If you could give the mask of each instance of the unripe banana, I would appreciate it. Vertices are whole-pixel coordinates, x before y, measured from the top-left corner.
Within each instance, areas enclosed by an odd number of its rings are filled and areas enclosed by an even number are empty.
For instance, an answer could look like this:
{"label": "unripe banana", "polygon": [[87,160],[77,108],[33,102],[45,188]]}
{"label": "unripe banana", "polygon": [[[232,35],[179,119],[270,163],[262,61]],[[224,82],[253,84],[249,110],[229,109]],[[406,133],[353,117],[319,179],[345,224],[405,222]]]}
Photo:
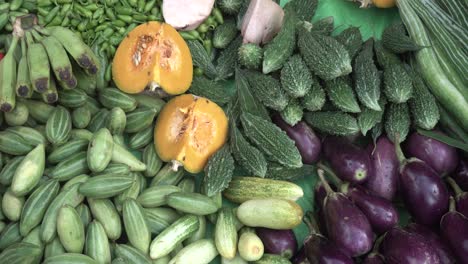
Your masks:
{"label": "unripe banana", "polygon": [[40,93],[43,93],[50,89],[50,69],[49,60],[45,48],[39,43],[34,43],[32,40],[32,36],[30,32],[27,32],[26,35],[28,42],[28,62],[30,73],[30,79],[32,83],[34,90]]}
{"label": "unripe banana", "polygon": [[14,55],[20,37],[14,36],[12,42],[8,51],[5,57],[1,60],[0,65],[0,111],[9,112],[13,110],[15,106],[16,101],[15,94],[16,76],[17,64]]}
{"label": "unripe banana", "polygon": [[74,75],[73,76],[72,65],[66,51],[62,44],[53,36],[49,36],[41,40],[43,46],[47,52],[51,66],[54,72],[55,76],[57,80],[61,85],[63,87],[68,89],[75,88],[77,84],[77,81]]}

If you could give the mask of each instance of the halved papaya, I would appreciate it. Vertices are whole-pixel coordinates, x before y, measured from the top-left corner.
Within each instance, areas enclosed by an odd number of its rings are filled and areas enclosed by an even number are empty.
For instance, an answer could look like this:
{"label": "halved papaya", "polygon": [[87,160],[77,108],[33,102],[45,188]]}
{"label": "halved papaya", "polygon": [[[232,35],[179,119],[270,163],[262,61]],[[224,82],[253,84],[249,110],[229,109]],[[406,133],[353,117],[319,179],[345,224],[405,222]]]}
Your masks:
{"label": "halved papaya", "polygon": [[118,88],[127,93],[133,94],[142,92],[148,85],[152,91],[159,88],[168,94],[175,95],[184,93],[190,86],[193,76],[193,66],[192,59],[189,48],[184,40],[181,36],[173,27],[168,24],[152,21],[138,26],[131,31],[129,33],[120,44],[117,50],[113,61],[112,68],[113,79]]}

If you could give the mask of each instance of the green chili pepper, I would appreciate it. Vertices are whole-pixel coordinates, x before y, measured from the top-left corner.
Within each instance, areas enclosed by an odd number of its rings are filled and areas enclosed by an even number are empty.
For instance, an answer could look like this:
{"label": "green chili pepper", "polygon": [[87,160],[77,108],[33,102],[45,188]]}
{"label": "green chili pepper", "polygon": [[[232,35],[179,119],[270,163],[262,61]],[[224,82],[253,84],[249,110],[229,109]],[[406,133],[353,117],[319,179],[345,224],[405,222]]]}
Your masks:
{"label": "green chili pepper", "polygon": [[81,21],[79,19],[75,18],[73,18],[70,23],[72,27],[77,28]]}
{"label": "green chili pepper", "polygon": [[147,20],[150,21],[161,21],[160,17],[158,16],[153,15],[149,15],[148,17],[147,15]]}
{"label": "green chili pepper", "polygon": [[112,20],[116,20],[116,17],[112,9],[110,8],[105,8],[105,12],[107,17],[112,21]]}
{"label": "green chili pepper", "polygon": [[106,28],[102,34],[102,37],[106,38],[106,39],[110,37],[114,33],[114,29],[110,28]]}
{"label": "green chili pepper", "polygon": [[156,16],[160,14],[160,11],[158,7],[153,7],[151,10],[151,15],[155,15]]}
{"label": "green chili pepper", "polygon": [[130,6],[135,7],[139,6],[138,5],[138,0],[129,0],[126,2],[128,2]]}
{"label": "green chili pepper", "polygon": [[52,5],[54,3],[50,0],[37,0],[37,6],[40,7],[44,7]]}
{"label": "green chili pepper", "polygon": [[91,18],[93,14],[90,10],[87,9],[76,3],[75,2],[74,8],[79,14],[87,18]]}
{"label": "green chili pepper", "polygon": [[201,24],[196,30],[200,33],[204,33],[208,32],[209,28],[209,26],[205,24]]}
{"label": "green chili pepper", "polygon": [[122,27],[120,28],[118,28],[117,31],[119,35],[123,35],[126,31],[126,29]]}
{"label": "green chili pepper", "polygon": [[195,76],[203,76],[204,74],[203,70],[201,68],[195,67],[194,70],[194,72],[193,72]]}
{"label": "green chili pepper", "polygon": [[131,17],[135,20],[140,21],[142,22],[147,21],[148,17],[146,15],[140,14],[135,14]]}
{"label": "green chili pepper", "polygon": [[217,22],[220,24],[223,24],[224,23],[224,19],[222,13],[219,8],[215,7],[212,12],[212,14]]}
{"label": "green chili pepper", "polygon": [[91,11],[93,12],[97,11],[99,8],[99,7],[96,3],[93,3],[89,4],[83,7],[86,8],[86,9]]}
{"label": "green chili pepper", "polygon": [[84,32],[86,29],[87,25],[89,21],[87,20],[82,20],[77,27],[77,30],[80,32]]}
{"label": "green chili pepper", "polygon": [[114,46],[115,46],[119,45],[122,40],[122,37],[121,36],[113,35],[115,36],[111,36],[109,39],[109,43]]}
{"label": "green chili pepper", "polygon": [[58,4],[66,4],[73,3],[73,0],[56,0],[54,1]]}
{"label": "green chili pepper", "polygon": [[117,18],[120,20],[125,22],[126,23],[132,23],[133,19],[132,16],[126,15],[117,15]]}
{"label": "green chili pepper", "polygon": [[113,26],[114,25],[116,27],[125,27],[126,25],[126,23],[124,21],[120,20],[116,19],[118,20],[114,20],[111,22]]}
{"label": "green chili pepper", "polygon": [[95,32],[99,32],[104,30],[108,28],[109,25],[106,23],[107,24],[102,24],[97,26],[94,30]]}
{"label": "green chili pepper", "polygon": [[138,0],[137,7],[138,12],[142,13],[144,10],[146,2],[146,0]]}
{"label": "green chili pepper", "polygon": [[101,8],[97,10],[93,13],[93,20],[95,20],[103,16],[103,15],[105,11],[103,8]]}
{"label": "green chili pepper", "polygon": [[135,23],[130,24],[128,27],[127,27],[125,31],[122,35],[125,36],[137,26],[137,24]]}
{"label": "green chili pepper", "polygon": [[105,80],[108,82],[110,82],[112,78],[112,65],[110,62],[107,66],[105,74]]}
{"label": "green chili pepper", "polygon": [[60,26],[65,27],[67,27],[70,23],[70,19],[67,15],[62,21],[60,25]]}
{"label": "green chili pepper", "polygon": [[202,24],[204,24],[208,26],[210,26],[216,23],[215,18],[213,16],[209,16]]}
{"label": "green chili pepper", "polygon": [[209,55],[211,54],[213,45],[212,44],[212,40],[210,39],[206,39],[203,41],[203,45],[205,49]]}
{"label": "green chili pepper", "polygon": [[146,13],[150,12],[155,5],[156,4],[156,0],[151,0],[147,2],[144,7],[143,12],[144,13]]}
{"label": "green chili pepper", "polygon": [[70,11],[72,7],[72,5],[70,4],[64,4],[61,8],[60,14],[64,15],[65,14],[69,12],[67,11]]}
{"label": "green chili pepper", "polygon": [[128,7],[127,7],[120,5],[115,7],[115,12],[116,10],[117,14],[122,15],[131,15],[135,13],[133,9],[134,8]]}
{"label": "green chili pepper", "polygon": [[53,8],[45,17],[45,23],[49,23],[53,20],[60,10],[60,6],[57,6]]}
{"label": "green chili pepper", "polygon": [[37,14],[38,12],[39,16],[43,16],[44,17],[48,15],[50,11],[51,10],[46,9],[43,7],[38,7],[37,10]]}

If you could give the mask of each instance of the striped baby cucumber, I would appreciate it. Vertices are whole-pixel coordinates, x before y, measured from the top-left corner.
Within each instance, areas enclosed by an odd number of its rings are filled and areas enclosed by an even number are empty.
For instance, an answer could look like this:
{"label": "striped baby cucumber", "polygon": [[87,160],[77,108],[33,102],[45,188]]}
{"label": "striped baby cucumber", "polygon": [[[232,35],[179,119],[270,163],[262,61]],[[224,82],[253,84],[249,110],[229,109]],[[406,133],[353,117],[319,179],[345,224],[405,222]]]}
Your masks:
{"label": "striped baby cucumber", "polygon": [[107,236],[110,240],[114,240],[118,239],[121,235],[122,231],[122,225],[120,217],[114,205],[111,200],[107,199],[92,199],[88,198],[87,201],[93,217],[97,220],[102,224]]}
{"label": "striped baby cucumber", "polygon": [[151,239],[151,234],[147,224],[143,210],[141,206],[133,199],[126,199],[123,204],[123,219],[124,225],[128,240],[132,246],[146,254],[148,252]]}
{"label": "striped baby cucumber", "polygon": [[125,191],[114,197],[113,201],[117,208],[119,212],[122,211],[122,206],[125,200],[128,199],[135,199],[139,196],[140,192],[143,188],[141,186],[143,182],[139,180],[142,176],[138,173],[134,172],[130,175],[134,180],[134,181],[132,185],[127,189]]}
{"label": "striped baby cucumber", "polygon": [[79,192],[86,197],[99,199],[100,198],[107,198],[112,197],[121,193],[131,186],[134,180],[133,178],[126,175],[105,175],[101,176],[96,176],[89,179],[79,186]]}
{"label": "striped baby cucumber", "polygon": [[214,239],[215,244],[218,251],[221,256],[225,258],[231,259],[235,257],[237,251],[237,247],[238,237],[234,219],[235,217],[231,208],[224,208],[219,211],[215,228]]}
{"label": "striped baby cucumber", "polygon": [[135,133],[142,130],[146,128],[152,124],[157,112],[154,108],[142,107],[140,107],[131,112],[127,113],[127,120],[125,130],[125,132],[130,133]]}
{"label": "striped baby cucumber", "polygon": [[107,118],[108,118],[110,112],[107,109],[103,108],[102,108],[95,114],[94,114],[87,127],[88,130],[94,133],[95,132],[101,128],[106,127]]}
{"label": "striped baby cucumber", "polygon": [[164,256],[168,255],[177,245],[195,233],[199,226],[199,221],[197,216],[193,215],[185,215],[172,224],[157,236],[152,242],[150,246],[150,255],[151,259],[157,259]]}
{"label": "striped baby cucumber", "polygon": [[7,186],[11,185],[12,180],[15,173],[19,165],[24,158],[25,157],[19,156],[11,159],[7,162],[6,163],[0,173],[0,184]]}
{"label": "striped baby cucumber", "polygon": [[22,126],[17,126],[13,127],[9,127],[5,130],[16,134],[22,137],[25,141],[34,146],[38,146],[36,145],[41,144],[47,145],[48,143],[47,139],[46,139],[42,133],[35,129],[30,127]]}
{"label": "striped baby cucumber", "polygon": [[72,118],[72,123],[73,127],[80,129],[82,129],[86,128],[89,124],[91,120],[92,115],[90,109],[84,106],[74,109],[71,114]]}
{"label": "striped baby cucumber", "polygon": [[146,189],[138,196],[137,201],[144,207],[160,207],[158,206],[166,205],[167,201],[167,196],[173,193],[180,192],[181,190],[179,187],[170,185],[164,185],[160,186],[153,186]]}
{"label": "striped baby cucumber", "polygon": [[3,195],[2,199],[1,200],[1,209],[3,213],[6,218],[13,222],[18,221],[20,218],[21,213],[25,201],[24,197],[18,197],[14,195],[11,191],[12,190],[7,190]]}
{"label": "striped baby cucumber", "polygon": [[240,236],[238,246],[239,255],[246,261],[254,261],[259,260],[263,256],[264,252],[264,246],[262,241],[256,234],[254,228],[245,227],[240,230]]}
{"label": "striped baby cucumber", "polygon": [[113,135],[120,135],[124,132],[126,124],[126,116],[125,111],[118,107],[113,107],[110,112],[106,122],[106,126]]}
{"label": "striped baby cucumber", "polygon": [[109,109],[116,107],[120,108],[126,112],[134,111],[138,104],[136,100],[132,97],[116,88],[107,88],[99,91],[99,100],[101,104],[105,107]]}
{"label": "striped baby cucumber", "polygon": [[186,246],[195,242],[206,237],[207,225],[207,221],[205,216],[198,216],[199,222],[199,227],[197,231],[190,237],[188,239],[184,241],[184,245]]}
{"label": "striped baby cucumber", "polygon": [[60,208],[57,217],[57,230],[58,236],[62,244],[67,252],[74,253],[80,253],[83,251],[85,240],[84,226],[79,215],[75,209],[75,208],[69,205],[65,205]]}
{"label": "striped baby cucumber", "polygon": [[161,185],[175,185],[183,178],[184,174],[184,170],[180,170],[174,171],[170,163],[168,163],[164,166],[163,166],[152,180],[150,185],[152,186]]}
{"label": "striped baby cucumber", "polygon": [[63,254],[65,253],[65,250],[60,241],[58,237],[56,237],[56,238],[52,240],[52,242],[46,244],[44,252],[44,258],[47,259],[47,258]]}
{"label": "striped baby cucumber", "polygon": [[86,237],[85,254],[89,256],[95,260],[99,263],[111,263],[111,254],[109,242],[106,233],[102,224],[98,220],[93,220],[89,225],[87,229]]}
{"label": "striped baby cucumber", "polygon": [[70,108],[77,108],[82,106],[85,104],[87,97],[86,93],[82,90],[78,89],[66,89],[68,90],[63,89],[58,91],[58,101],[60,105]]}
{"label": "striped baby cucumber", "polygon": [[76,253],[65,253],[63,254],[50,257],[44,260],[43,264],[97,264],[99,263],[87,255]]}
{"label": "striped baby cucumber", "polygon": [[191,177],[186,177],[179,182],[177,186],[184,192],[194,192],[196,191],[195,180]]}
{"label": "striped baby cucumber", "polygon": [[100,172],[104,170],[108,165],[111,160],[112,156],[113,146],[114,144],[112,136],[110,132],[107,128],[100,128],[94,135],[89,144],[87,154],[87,160],[88,168],[93,172]]}
{"label": "striped baby cucumber", "polygon": [[25,242],[33,244],[39,246],[40,248],[44,248],[44,244],[40,236],[40,226],[38,226],[32,230],[23,238],[22,242]]}
{"label": "striped baby cucumber", "polygon": [[54,179],[61,181],[66,181],[71,179],[76,176],[88,173],[89,171],[87,163],[87,155],[86,151],[82,151],[74,154],[65,159],[60,162],[54,167],[52,169],[48,174],[48,176]]}
{"label": "striped baby cucumber", "polygon": [[152,126],[150,126],[140,131],[133,134],[129,137],[129,141],[128,144],[131,149],[141,149],[148,145],[152,145],[154,148],[154,144],[150,144],[153,140],[154,134],[154,130]]}
{"label": "striped baby cucumber", "polygon": [[22,237],[20,234],[19,229],[19,223],[17,222],[12,222],[7,225],[4,228],[0,234],[0,250],[3,250],[15,243],[21,241]]}
{"label": "striped baby cucumber", "polygon": [[250,200],[243,203],[237,208],[237,217],[244,225],[254,227],[265,227],[275,229],[291,229],[297,226],[302,222],[303,212],[299,205],[293,201],[289,200],[272,198],[267,199],[260,199]]}
{"label": "striped baby cucumber", "polygon": [[213,239],[201,239],[185,247],[177,253],[175,257],[170,260],[169,264],[180,264],[189,263],[195,260],[200,264],[208,264],[219,254],[215,246]]}
{"label": "striped baby cucumber", "polygon": [[197,193],[176,192],[168,195],[166,199],[168,206],[169,206],[179,211],[191,214],[198,215],[206,215],[214,213],[218,210],[217,204],[209,197],[205,195]]}
{"label": "striped baby cucumber", "polygon": [[131,246],[123,244],[117,244],[115,247],[115,254],[116,256],[125,260],[125,263],[146,264],[152,264],[152,260],[145,254],[139,250]]}
{"label": "striped baby cucumber", "polygon": [[32,263],[39,263],[42,255],[42,249],[36,245],[26,242],[16,243],[11,245],[0,253],[0,258],[3,263],[15,264]]}
{"label": "striped baby cucumber", "polygon": [[30,152],[34,147],[31,143],[27,142],[24,138],[15,133],[8,131],[3,131],[1,132],[0,133],[0,152],[1,152],[12,155],[24,155]]}
{"label": "striped baby cucumber", "polygon": [[144,171],[144,175],[148,177],[154,177],[160,170],[162,166],[162,161],[157,154],[155,148],[153,144],[148,144],[145,148],[142,155],[142,160],[143,162],[146,166],[146,170]]}
{"label": "striped baby cucumber", "polygon": [[86,129],[73,129],[70,134],[72,140],[73,139],[84,139],[90,141],[93,135],[93,133],[92,132]]}
{"label": "striped baby cucumber", "polygon": [[69,180],[62,186],[62,190],[69,188],[75,184],[79,183],[83,183],[87,181],[87,180],[91,177],[85,174],[81,174],[81,175],[76,176]]}
{"label": "striped baby cucumber", "polygon": [[87,228],[87,227],[92,220],[92,218],[91,213],[87,205],[82,203],[75,208],[77,212],[80,217],[81,221],[82,222],[84,227]]}
{"label": "striped baby cucumber", "polygon": [[70,136],[70,132],[72,128],[72,124],[70,112],[65,108],[61,106],[57,106],[52,113],[47,121],[46,126],[46,136],[49,142],[50,142],[54,145],[60,145],[64,143],[68,140]]}
{"label": "striped baby cucumber", "polygon": [[130,152],[127,150],[122,146],[116,143],[114,143],[113,147],[112,156],[111,160],[116,163],[121,163],[126,165],[131,168],[129,169],[132,171],[145,171],[146,169],[146,165],[138,159]]}
{"label": "striped baby cucumber", "polygon": [[43,144],[39,144],[29,153],[27,154],[18,166],[12,180],[11,191],[14,195],[19,196],[23,196],[27,194],[32,191],[39,181],[43,174],[45,166],[45,149]]}

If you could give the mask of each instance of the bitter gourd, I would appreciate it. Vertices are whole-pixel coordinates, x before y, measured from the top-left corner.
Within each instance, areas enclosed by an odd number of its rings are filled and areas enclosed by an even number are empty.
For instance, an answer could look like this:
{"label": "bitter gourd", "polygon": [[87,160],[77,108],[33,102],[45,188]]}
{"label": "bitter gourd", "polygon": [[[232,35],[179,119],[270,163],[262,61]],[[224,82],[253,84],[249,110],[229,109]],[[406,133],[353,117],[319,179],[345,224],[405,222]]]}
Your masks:
{"label": "bitter gourd", "polygon": [[190,87],[189,92],[195,95],[207,98],[212,101],[219,105],[223,105],[229,102],[232,95],[226,87],[219,81],[214,81],[207,78],[203,76],[195,76]]}
{"label": "bitter gourd", "polygon": [[303,107],[309,111],[318,111],[322,109],[325,104],[326,100],[326,95],[324,90],[321,86],[317,79],[313,76],[312,80],[313,80],[311,88],[309,90],[303,98],[301,98],[301,103]]}
{"label": "bitter gourd", "polygon": [[387,66],[384,70],[384,92],[387,98],[390,102],[397,103],[405,103],[411,98],[413,90],[412,80],[411,77],[405,69],[402,64],[392,64]]}
{"label": "bitter gourd", "polygon": [[362,36],[358,27],[349,27],[336,36],[335,38],[346,47],[348,51],[351,58],[354,58],[357,54],[360,49],[361,49],[363,42]]}
{"label": "bitter gourd", "polygon": [[373,41],[369,40],[364,44],[363,48],[356,57],[354,65],[354,72],[355,90],[360,101],[366,107],[377,111],[381,111],[381,109],[378,102],[381,94],[380,85],[381,87],[381,80],[379,72],[374,62],[373,55]]}
{"label": "bitter gourd", "polygon": [[230,147],[234,157],[237,162],[245,169],[250,173],[255,176],[264,177],[266,173],[267,169],[267,162],[263,153],[255,147],[250,144],[244,137],[239,129],[231,123],[230,136]]}
{"label": "bitter gourd", "polygon": [[416,51],[422,48],[414,42],[407,34],[404,26],[402,22],[398,22],[391,25],[385,29],[382,35],[382,39],[383,47],[392,52],[398,54],[412,51]]}
{"label": "bitter gourd", "polygon": [[430,92],[425,84],[423,80],[420,76],[415,76],[413,80],[413,88],[414,95],[409,101],[410,110],[414,124],[422,129],[431,130],[435,127],[440,118],[440,113],[434,96]]}
{"label": "bitter gourd", "polygon": [[301,104],[296,100],[298,99],[292,99],[288,104],[284,110],[280,112],[280,114],[283,120],[287,123],[292,126],[296,125],[302,119],[303,115],[303,108]]}
{"label": "bitter gourd", "polygon": [[404,141],[408,135],[411,123],[409,108],[406,103],[398,104],[390,103],[386,110],[385,117],[385,121],[384,128],[385,126],[385,131],[390,140],[394,142],[400,143]]}
{"label": "bitter gourd", "polygon": [[265,106],[272,109],[277,111],[281,111],[287,106],[289,99],[285,92],[283,90],[279,81],[269,75],[265,75],[260,72],[250,71],[246,74],[253,93]]}
{"label": "bitter gourd", "polygon": [[354,92],[352,87],[348,81],[345,77],[341,77],[333,80],[327,81],[325,82],[325,86],[328,96],[330,100],[336,107],[345,112],[356,113],[362,112],[361,111]]}
{"label": "bitter gourd", "polygon": [[314,80],[312,75],[306,64],[303,60],[300,55],[291,56],[284,66],[281,71],[281,82],[283,90],[290,96],[294,98],[304,97],[311,88],[313,84]]}
{"label": "bitter gourd", "polygon": [[332,135],[343,136],[353,135],[359,132],[359,127],[357,121],[354,117],[349,114],[338,111],[328,111],[324,112],[309,112],[304,114],[304,118],[307,123],[314,128],[324,133]]}
{"label": "bitter gourd", "polygon": [[246,43],[240,46],[238,53],[238,59],[240,64],[248,69],[257,69],[261,65],[263,58],[263,52],[262,48],[258,45],[253,43]]}

